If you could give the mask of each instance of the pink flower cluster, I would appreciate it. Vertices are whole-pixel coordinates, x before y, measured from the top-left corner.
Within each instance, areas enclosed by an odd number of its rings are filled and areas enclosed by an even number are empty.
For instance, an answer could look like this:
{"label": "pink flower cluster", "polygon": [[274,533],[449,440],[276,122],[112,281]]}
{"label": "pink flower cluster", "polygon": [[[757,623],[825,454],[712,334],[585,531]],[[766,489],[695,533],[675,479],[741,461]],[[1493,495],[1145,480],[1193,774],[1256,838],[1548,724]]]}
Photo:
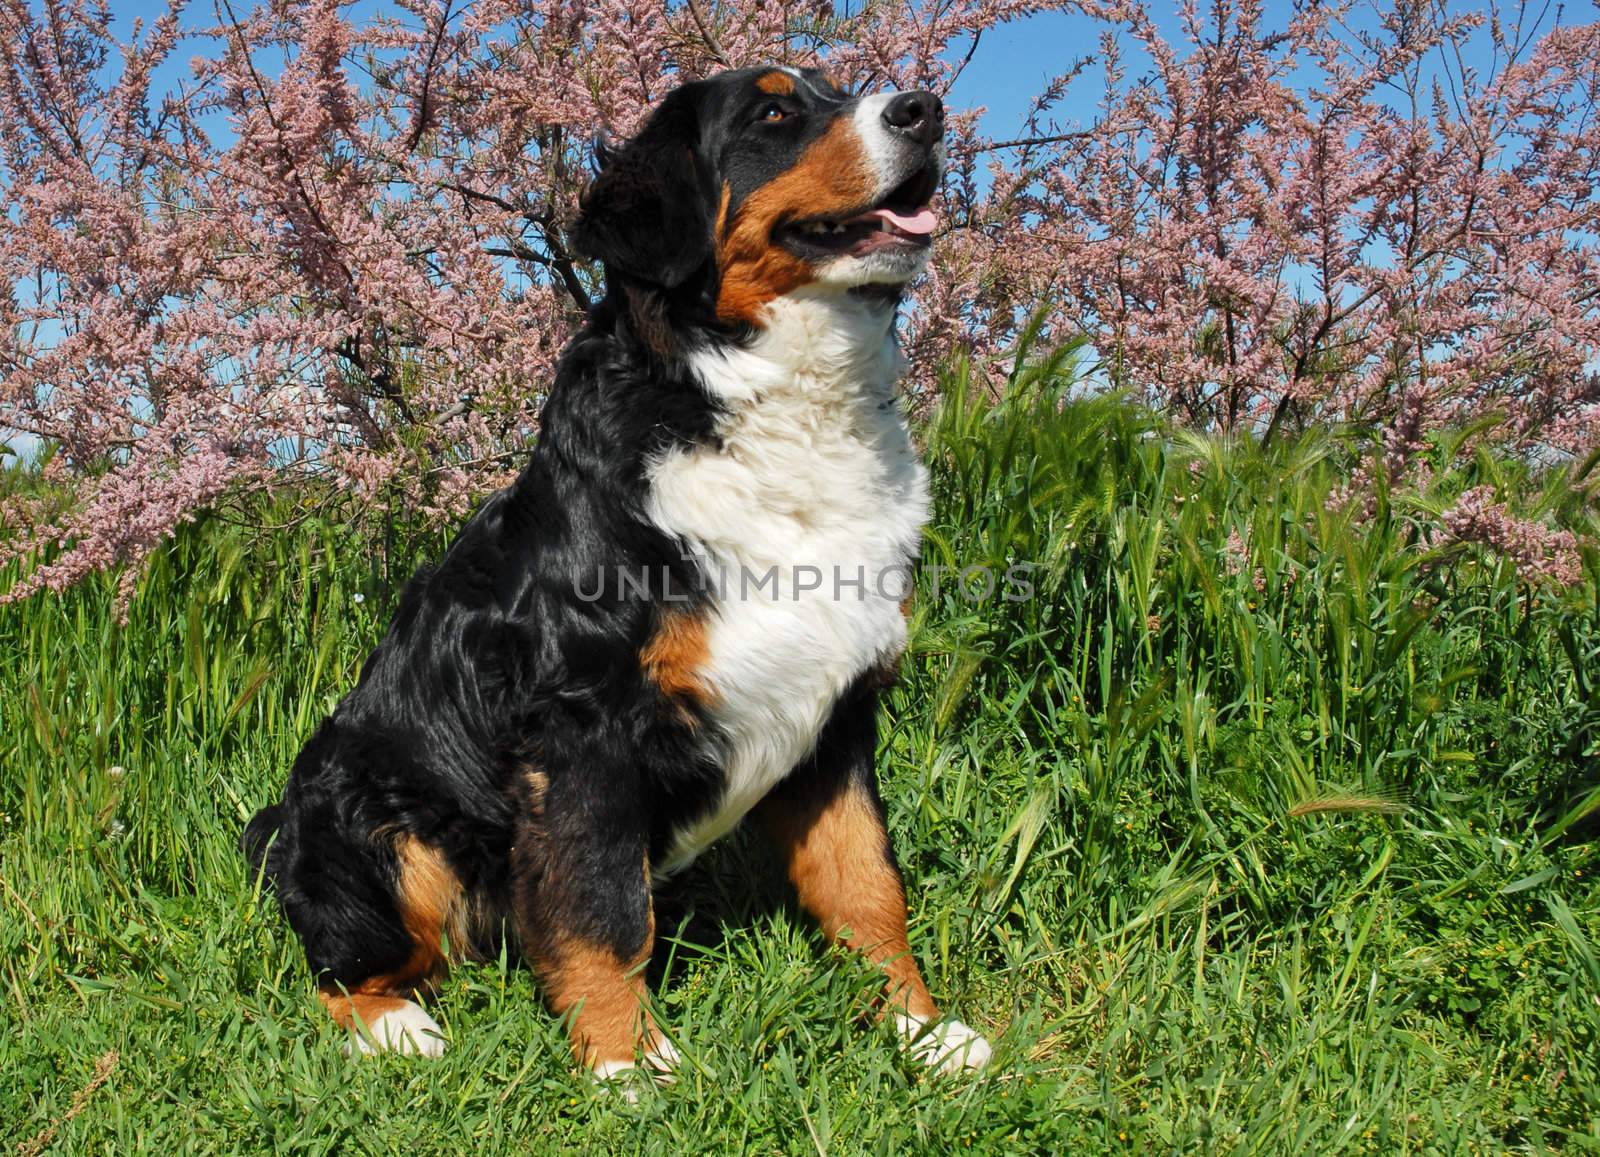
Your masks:
{"label": "pink flower cluster", "polygon": [[1495,501],[1493,487],[1479,486],[1464,492],[1444,517],[1445,528],[1456,540],[1488,546],[1512,561],[1525,574],[1561,585],[1572,585],[1581,580],[1582,569],[1577,540],[1570,532],[1556,530],[1513,516],[1502,502]]}
{"label": "pink flower cluster", "polygon": [[[217,5],[214,24],[197,27],[180,2],[121,44],[96,0],[0,0],[0,439],[48,447],[47,486],[0,498],[0,560],[33,559],[8,599],[142,559],[186,518],[228,496],[305,479],[446,518],[506,478],[529,439],[555,357],[599,286],[566,241],[597,134],[626,135],[674,84],[724,67],[770,62],[824,65],[843,85],[949,88],[988,29],[1027,12],[1070,9],[1104,29],[1096,59],[1064,62],[1015,140],[986,138],[972,112],[953,113],[943,235],[908,317],[906,345],[920,402],[933,400],[939,366],[959,347],[999,381],[1007,346],[1032,311],[1050,303],[1049,337],[1088,334],[1105,378],[1203,427],[1278,433],[1329,420],[1380,430],[1386,472],[1411,472],[1431,430],[1499,413],[1480,437],[1574,455],[1594,445],[1600,425],[1600,149],[1600,27],[1398,3],[1378,10],[1347,0],[1300,6],[1282,27],[1269,27],[1259,0],[1185,0],[1171,41],[1140,2],[947,0],[852,6],[779,0],[397,0],[398,15],[357,26],[334,0]],[[1057,123],[1063,97],[1093,81],[1100,96],[1092,124]],[[1454,50],[1475,35],[1493,41],[1492,69],[1468,68]],[[161,90],[180,48],[195,49],[185,81]],[[1474,515],[1460,525],[1493,543],[1490,523]]]}

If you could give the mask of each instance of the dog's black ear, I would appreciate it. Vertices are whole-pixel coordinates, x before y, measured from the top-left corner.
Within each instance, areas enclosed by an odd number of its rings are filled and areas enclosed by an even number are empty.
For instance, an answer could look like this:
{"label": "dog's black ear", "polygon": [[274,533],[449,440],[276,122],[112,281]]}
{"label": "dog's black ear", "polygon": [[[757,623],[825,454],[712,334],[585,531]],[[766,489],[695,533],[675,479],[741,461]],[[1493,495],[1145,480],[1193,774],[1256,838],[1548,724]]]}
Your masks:
{"label": "dog's black ear", "polygon": [[601,168],[583,195],[572,241],[578,252],[634,279],[672,289],[682,284],[712,259],[712,186],[699,159],[698,95],[691,86],[675,90],[662,103],[635,137],[620,146],[608,145],[598,151]]}

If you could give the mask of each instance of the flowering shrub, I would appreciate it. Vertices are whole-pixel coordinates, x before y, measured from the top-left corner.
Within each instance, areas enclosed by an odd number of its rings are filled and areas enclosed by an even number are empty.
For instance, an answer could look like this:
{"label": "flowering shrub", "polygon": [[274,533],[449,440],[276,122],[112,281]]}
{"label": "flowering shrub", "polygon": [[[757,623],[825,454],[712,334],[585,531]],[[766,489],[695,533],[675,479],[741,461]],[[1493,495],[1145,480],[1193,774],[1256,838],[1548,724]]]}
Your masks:
{"label": "flowering shrub", "polygon": [[[506,477],[529,438],[555,355],[599,287],[566,240],[597,133],[625,136],[667,88],[729,65],[821,62],[843,85],[949,88],[988,28],[1040,8],[1079,10],[1105,28],[1095,60],[1070,63],[1039,96],[1023,138],[987,139],[971,111],[953,114],[942,236],[905,330],[914,390],[930,401],[942,362],[959,347],[1003,377],[1002,352],[1040,301],[1060,302],[1047,329],[1090,336],[1106,379],[1207,428],[1278,434],[1329,421],[1383,432],[1372,467],[1402,478],[1433,430],[1493,414],[1479,439],[1577,454],[1594,445],[1600,412],[1597,98],[1600,94],[1600,28],[1396,2],[1377,17],[1351,3],[1311,4],[1274,28],[1253,0],[1182,5],[1180,38],[1165,39],[1143,4],[949,0],[864,4],[616,0],[398,0],[404,16],[355,26],[332,0],[277,0],[245,11],[220,0],[210,27],[180,25],[180,4],[118,44],[107,7],[92,0],[0,0],[0,210],[0,435],[37,439],[51,487],[4,497],[1,559],[35,560],[9,598],[142,558],[183,520],[241,493],[311,476],[364,500],[398,491],[423,514],[453,514]],[[1474,493],[1449,526],[1523,554],[1571,545],[1515,526],[1500,504]],[[1054,123],[1064,93],[1099,72],[1101,98],[1092,124]],[[190,41],[202,45],[183,82],[164,91],[151,80]],[[1462,63],[1473,36],[1492,45],[1491,68]]]}

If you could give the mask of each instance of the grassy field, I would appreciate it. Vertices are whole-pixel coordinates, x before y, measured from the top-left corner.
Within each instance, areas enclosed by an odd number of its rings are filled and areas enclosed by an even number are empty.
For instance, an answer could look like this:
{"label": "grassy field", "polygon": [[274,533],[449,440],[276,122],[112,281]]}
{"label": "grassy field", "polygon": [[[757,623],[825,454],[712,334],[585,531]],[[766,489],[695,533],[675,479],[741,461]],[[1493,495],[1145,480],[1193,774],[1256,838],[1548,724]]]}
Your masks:
{"label": "grassy field", "polygon": [[900,1057],[887,1030],[860,1015],[874,977],[855,960],[825,951],[757,840],[736,836],[662,893],[652,993],[688,1060],[677,1084],[630,1104],[580,1079],[527,971],[511,960],[458,968],[435,1010],[453,1045],[443,1060],[348,1059],[316,1002],[298,949],[234,849],[245,818],[279,790],[297,746],[347,685],[382,628],[397,577],[438,544],[424,536],[375,537],[317,516],[265,537],[212,519],[164,549],[119,627],[109,581],[0,610],[0,1137],[7,1152],[800,1153],[1395,1152],[1600,1151],[1600,855],[1600,604],[1594,580],[1565,593],[1529,587],[1509,566],[1440,538],[1435,514],[1461,486],[1495,483],[1568,523],[1595,518],[1570,478],[1533,482],[1490,458],[1436,474],[1430,491],[1338,506],[1348,448],[1324,435],[1273,447],[1183,438],[1112,399],[1060,401],[1072,375],[1069,351],[1025,370],[1003,405],[977,405],[952,370],[951,401],[924,432],[939,502],[924,564],[1033,564],[1034,598],[976,600],[925,570],[904,677],[894,694],[879,765],[912,904],[913,938],[935,996],[998,1043],[997,1063],[981,1078],[932,1080]]}

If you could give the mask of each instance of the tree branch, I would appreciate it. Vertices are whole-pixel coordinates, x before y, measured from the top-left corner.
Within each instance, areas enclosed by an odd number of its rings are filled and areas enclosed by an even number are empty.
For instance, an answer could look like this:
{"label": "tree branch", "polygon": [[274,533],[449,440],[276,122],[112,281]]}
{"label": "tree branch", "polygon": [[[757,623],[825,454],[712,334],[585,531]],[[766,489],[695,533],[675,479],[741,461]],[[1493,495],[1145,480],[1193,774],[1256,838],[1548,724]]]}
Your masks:
{"label": "tree branch", "polygon": [[686,0],[686,5],[708,51],[717,62],[728,68],[733,67],[732,63],[705,19],[696,0]]}
{"label": "tree branch", "polygon": [[586,312],[592,307],[592,301],[571,258],[562,251],[551,256],[544,255],[518,239],[513,238],[508,241],[508,247],[487,247],[484,251],[490,255],[506,257],[532,262],[555,272],[561,279],[564,287],[580,309]]}
{"label": "tree branch", "polygon": [[989,143],[972,151],[979,153],[1010,148],[1024,148],[1043,144],[1058,143],[1084,139],[1094,136],[1099,128],[1066,133],[1023,138]]}
{"label": "tree branch", "polygon": [[431,87],[433,72],[451,14],[452,0],[447,0],[441,14],[437,30],[429,49],[428,55],[423,69],[421,87],[413,128],[404,148],[405,153],[414,152],[426,130],[430,114]]}

